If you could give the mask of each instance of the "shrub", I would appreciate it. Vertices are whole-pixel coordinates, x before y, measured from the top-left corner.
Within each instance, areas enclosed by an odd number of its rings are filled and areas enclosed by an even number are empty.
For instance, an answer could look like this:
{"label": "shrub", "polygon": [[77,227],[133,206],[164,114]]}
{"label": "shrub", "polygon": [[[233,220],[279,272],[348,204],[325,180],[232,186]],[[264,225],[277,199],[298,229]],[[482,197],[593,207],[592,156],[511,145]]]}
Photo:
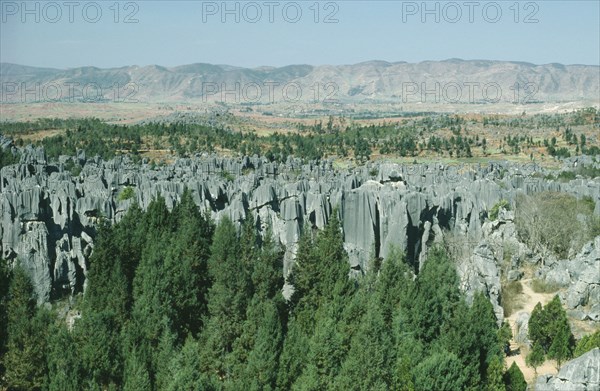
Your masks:
{"label": "shrub", "polygon": [[600,175],[600,168],[586,166],[582,164],[577,169],[577,174],[581,175],[585,177],[592,178],[599,177]]}
{"label": "shrub", "polygon": [[518,301],[518,297],[523,291],[523,287],[520,281],[513,281],[501,285],[501,301],[504,312],[504,316],[507,317],[511,315],[515,311],[523,308],[522,304]]}
{"label": "shrub", "polygon": [[534,292],[539,293],[553,293],[559,290],[559,285],[553,283],[549,283],[543,280],[539,279],[533,279],[532,282],[532,288]]}
{"label": "shrub", "polygon": [[577,343],[574,352],[574,357],[578,357],[595,348],[600,348],[600,330],[597,330],[596,332],[590,335],[583,336]]}
{"label": "shrub", "polygon": [[235,179],[234,175],[227,171],[223,170],[220,174],[223,179],[229,182],[233,182]]}
{"label": "shrub", "polygon": [[133,188],[131,187],[125,187],[121,192],[119,195],[118,200],[121,201],[129,200],[135,196],[135,192]]}
{"label": "shrub", "polygon": [[593,238],[590,226],[593,221],[593,210],[591,203],[587,201],[582,202],[572,195],[555,192],[543,192],[530,196],[521,195],[516,199],[515,222],[520,239],[537,251],[549,251],[561,258],[566,258],[571,248],[578,250],[585,243]]}
{"label": "shrub", "polygon": [[567,182],[576,179],[576,175],[574,172],[570,171],[563,171],[558,175],[557,179],[562,182]]}
{"label": "shrub", "polygon": [[506,199],[502,199],[496,203],[492,208],[490,211],[489,218],[493,221],[497,219],[500,208],[503,208],[507,210],[510,210],[510,206],[508,201]]}
{"label": "shrub", "polygon": [[69,160],[65,163],[64,168],[65,170],[70,172],[73,177],[77,177],[81,173],[82,169],[81,165],[76,163],[72,161],[74,160]]}

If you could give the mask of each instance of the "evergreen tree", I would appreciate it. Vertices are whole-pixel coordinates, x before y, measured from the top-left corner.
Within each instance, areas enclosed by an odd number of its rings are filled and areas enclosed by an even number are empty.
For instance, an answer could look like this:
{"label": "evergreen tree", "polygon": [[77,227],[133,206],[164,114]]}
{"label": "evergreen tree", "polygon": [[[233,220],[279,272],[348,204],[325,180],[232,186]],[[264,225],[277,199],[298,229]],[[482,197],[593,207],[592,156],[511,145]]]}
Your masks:
{"label": "evergreen tree", "polygon": [[172,358],[170,365],[170,375],[165,390],[171,391],[182,390],[215,390],[219,389],[215,384],[215,380],[210,377],[207,373],[203,373],[198,369],[205,366],[201,363],[201,349],[197,341],[190,337],[186,341],[181,350],[176,356]]}
{"label": "evergreen tree", "polygon": [[499,345],[504,352],[508,353],[508,352],[510,348],[510,341],[513,337],[511,328],[507,321],[503,321],[502,325],[498,331],[498,341]]}
{"label": "evergreen tree", "polygon": [[461,391],[465,389],[467,379],[465,379],[462,366],[459,359],[455,354],[445,351],[434,353],[418,365],[413,369],[415,389],[425,391]]}
{"label": "evergreen tree", "polygon": [[569,325],[565,310],[564,310],[557,294],[546,306],[542,307],[540,303],[537,304],[532,313],[529,323],[529,337],[533,345],[538,345],[541,350],[543,355],[548,354],[548,357],[556,359],[559,366],[564,361],[572,356],[573,348],[575,344]]}
{"label": "evergreen tree", "polygon": [[48,373],[47,390],[66,391],[77,391],[82,388],[80,376],[80,360],[77,354],[77,347],[74,342],[72,337],[65,324],[61,323],[53,324],[49,326],[47,350],[46,354],[47,358]]}
{"label": "evergreen tree", "polygon": [[172,215],[177,223],[165,259],[164,285],[170,305],[173,309],[172,323],[182,342],[189,333],[195,336],[202,328],[204,319],[207,313],[207,295],[209,280],[207,266],[214,230],[214,226],[208,214],[201,214],[193,200],[191,192],[186,189],[183,194],[181,200],[174,208]]}
{"label": "evergreen tree", "polygon": [[152,386],[149,372],[144,361],[139,356],[136,351],[131,351],[128,356],[125,367],[123,391],[151,390]]}
{"label": "evergreen tree", "polygon": [[548,357],[556,360],[557,364],[557,369],[560,369],[562,363],[572,357],[572,335],[570,330],[568,324],[564,324],[557,329],[548,352]]}
{"label": "evergreen tree", "polygon": [[240,249],[236,228],[229,218],[224,217],[216,228],[209,261],[209,272],[213,282],[208,294],[208,307],[210,319],[204,331],[203,342],[206,356],[204,356],[203,365],[207,365],[210,370],[216,371],[219,377],[226,379],[232,375],[231,360],[229,356],[232,352],[235,340],[242,334],[248,303],[252,293],[250,275],[243,262],[239,259]]}
{"label": "evergreen tree", "polygon": [[82,388],[103,388],[120,384],[122,380],[123,366],[121,351],[121,342],[119,330],[118,319],[115,313],[107,310],[103,312],[84,312],[81,319],[76,322],[73,331],[73,337],[78,349],[78,356],[81,361],[82,376],[87,382]]}
{"label": "evergreen tree", "polygon": [[133,294],[133,283],[135,272],[140,262],[142,251],[145,245],[146,235],[145,227],[144,223],[145,215],[137,203],[136,201],[130,207],[124,217],[114,227],[114,246],[117,250],[119,255],[120,267],[125,277],[127,288],[127,294],[128,300],[126,309],[130,310],[132,306]]}
{"label": "evergreen tree", "polygon": [[393,371],[392,378],[392,385],[391,389],[395,391],[415,391],[413,379],[412,375],[410,371],[410,359],[400,355],[397,359],[395,367]]}
{"label": "evergreen tree", "polygon": [[528,324],[528,338],[532,341],[532,345],[533,344],[537,343],[544,353],[544,346],[547,345],[549,346],[549,341],[547,341],[547,335],[546,331],[547,325],[550,320],[546,318],[546,312],[544,312],[541,303],[538,302],[534,308],[531,314]]}
{"label": "evergreen tree", "polygon": [[261,300],[272,299],[276,297],[282,298],[281,293],[284,284],[283,271],[283,257],[284,253],[281,249],[277,247],[273,238],[271,228],[269,227],[261,247],[260,253],[256,258],[253,264],[252,273],[252,280],[254,295]]}
{"label": "evergreen tree", "polygon": [[426,343],[431,343],[440,336],[442,329],[450,323],[453,316],[453,310],[460,298],[460,293],[458,287],[458,278],[455,267],[441,248],[432,248],[426,262],[417,278],[411,301],[410,316],[416,337]]}
{"label": "evergreen tree", "polygon": [[20,390],[34,390],[41,389],[45,381],[46,371],[46,360],[45,356],[46,346],[45,339],[47,323],[42,315],[37,316],[34,289],[29,277],[21,267],[13,269],[13,275],[9,287],[7,309],[7,351],[3,361],[6,369],[5,378],[9,388]]}
{"label": "evergreen tree", "polygon": [[[8,320],[7,317],[7,307],[10,278],[10,272],[8,268],[7,261],[3,259],[0,259],[0,357],[4,357],[6,353],[7,331]],[[0,359],[0,378],[3,378],[5,369],[3,359]]]}
{"label": "evergreen tree", "polygon": [[393,343],[380,308],[375,305],[371,305],[360,323],[359,330],[353,337],[347,357],[343,364],[337,383],[339,389],[384,390],[389,389],[392,383],[391,367],[393,354]]}
{"label": "evergreen tree", "polygon": [[525,380],[522,372],[514,361],[504,376],[504,380],[506,391],[526,391],[527,387],[527,383]]}
{"label": "evergreen tree", "polygon": [[99,312],[109,311],[115,314],[115,319],[119,325],[123,325],[129,316],[128,311],[128,303],[130,302],[129,289],[121,255],[115,239],[115,230],[105,222],[99,229],[95,249],[90,259],[90,269],[88,275],[88,287],[84,301],[84,313],[88,312],[101,313]]}
{"label": "evergreen tree", "polygon": [[245,378],[251,380],[250,389],[263,390],[271,390],[275,388],[277,377],[279,361],[283,340],[283,331],[278,309],[275,303],[268,301],[263,303],[257,304],[262,308],[260,320],[256,333],[253,346],[248,355]]}
{"label": "evergreen tree", "polygon": [[487,377],[486,387],[488,391],[507,391],[503,380],[504,366],[502,360],[498,356],[494,356],[491,361],[487,369]]}
{"label": "evergreen tree", "polygon": [[578,357],[587,352],[595,348],[600,348],[600,330],[597,331],[590,335],[583,336],[577,343],[576,347],[574,351],[574,357]]}
{"label": "evergreen tree", "polygon": [[293,307],[298,306],[302,309],[315,310],[322,304],[334,300],[343,300],[351,291],[351,284],[348,279],[349,267],[347,256],[343,246],[343,237],[336,208],[333,213],[323,231],[318,232],[314,241],[311,232],[306,229],[300,241],[298,249],[298,256],[289,280],[294,287],[294,293],[292,297]]}
{"label": "evergreen tree", "polygon": [[302,373],[308,360],[309,338],[302,328],[301,324],[292,318],[288,326],[287,332],[283,343],[283,347],[279,362],[279,367],[282,368],[277,375],[277,389],[284,390],[290,390],[295,381]]}
{"label": "evergreen tree", "polygon": [[537,375],[537,369],[545,360],[544,353],[543,349],[539,343],[534,343],[531,352],[527,355],[526,360],[527,365],[534,368],[534,371]]}
{"label": "evergreen tree", "polygon": [[293,310],[307,308],[314,310],[318,307],[318,298],[319,290],[318,282],[320,269],[319,260],[315,253],[314,241],[310,227],[305,226],[299,241],[296,259],[291,274],[288,279],[294,290],[291,299],[291,305]]}
{"label": "evergreen tree", "polygon": [[394,247],[382,265],[375,287],[375,294],[377,298],[378,304],[381,308],[384,321],[391,328],[393,315],[400,306],[405,307],[409,298],[410,293],[413,288],[413,274],[408,266],[404,261],[403,255]]}
{"label": "evergreen tree", "polygon": [[320,313],[315,315],[318,320],[315,327],[314,334],[310,340],[306,367],[301,375],[293,385],[292,390],[300,390],[304,391],[330,389],[333,387],[335,377],[339,372],[344,354],[344,348],[342,342],[342,337],[338,331],[336,321],[327,314]]}

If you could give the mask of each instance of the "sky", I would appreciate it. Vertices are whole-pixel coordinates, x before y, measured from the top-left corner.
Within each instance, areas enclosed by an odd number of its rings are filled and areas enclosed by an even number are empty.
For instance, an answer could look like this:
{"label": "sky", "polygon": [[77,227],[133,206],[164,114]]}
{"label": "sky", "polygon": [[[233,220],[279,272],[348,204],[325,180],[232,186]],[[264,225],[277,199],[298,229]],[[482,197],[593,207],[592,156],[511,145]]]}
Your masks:
{"label": "sky", "polygon": [[152,65],[173,66],[195,63],[226,64],[245,67],[280,66],[292,64],[330,65],[351,64],[373,60],[418,62],[453,58],[520,61],[541,64],[551,63],[600,65],[600,1],[454,1],[287,1],[61,1],[0,1],[0,61],[40,67],[65,68],[92,66],[104,68],[134,65]]}

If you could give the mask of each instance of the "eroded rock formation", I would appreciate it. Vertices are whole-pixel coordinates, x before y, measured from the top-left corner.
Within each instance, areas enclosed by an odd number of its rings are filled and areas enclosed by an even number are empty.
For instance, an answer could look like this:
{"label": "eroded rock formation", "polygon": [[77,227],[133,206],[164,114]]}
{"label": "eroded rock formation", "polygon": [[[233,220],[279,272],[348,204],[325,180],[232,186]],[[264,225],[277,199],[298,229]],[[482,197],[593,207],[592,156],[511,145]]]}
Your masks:
{"label": "eroded rock formation", "polygon": [[[572,193],[578,197],[589,196],[600,206],[600,180],[579,179],[566,183],[548,181],[535,173],[541,169],[533,165],[522,166],[506,163],[491,163],[484,165],[404,165],[384,163],[371,163],[353,170],[336,170],[329,161],[303,164],[298,160],[290,159],[282,165],[256,157],[235,159],[209,156],[181,159],[169,166],[135,165],[124,156],[106,162],[98,158],[86,159],[84,154],[74,157],[61,157],[57,163],[47,163],[43,150],[30,148],[23,152],[20,164],[4,167],[0,173],[0,205],[2,256],[13,264],[19,262],[31,273],[40,303],[62,295],[84,290],[89,256],[93,250],[96,223],[101,216],[113,222],[118,221],[136,200],[143,209],[160,193],[171,208],[188,187],[200,209],[209,209],[216,220],[226,215],[239,223],[250,210],[258,217],[261,231],[270,225],[275,236],[287,249],[283,274],[290,271],[303,226],[323,227],[336,206],[342,218],[345,243],[353,270],[367,270],[373,257],[385,258],[394,245],[405,253],[417,272],[422,265],[428,248],[449,233],[470,244],[470,252],[459,267],[463,288],[471,298],[475,291],[484,291],[491,299],[501,320],[499,263],[502,258],[498,242],[516,240],[512,214],[503,211],[495,222],[488,221],[488,211],[501,199],[514,200],[518,193],[530,193],[548,190]],[[70,161],[84,165],[80,175],[74,178],[65,168]],[[134,199],[120,200],[119,195],[126,186],[135,190]],[[588,297],[598,289],[587,285],[581,295]],[[574,293],[567,296],[567,300],[577,301]]]}

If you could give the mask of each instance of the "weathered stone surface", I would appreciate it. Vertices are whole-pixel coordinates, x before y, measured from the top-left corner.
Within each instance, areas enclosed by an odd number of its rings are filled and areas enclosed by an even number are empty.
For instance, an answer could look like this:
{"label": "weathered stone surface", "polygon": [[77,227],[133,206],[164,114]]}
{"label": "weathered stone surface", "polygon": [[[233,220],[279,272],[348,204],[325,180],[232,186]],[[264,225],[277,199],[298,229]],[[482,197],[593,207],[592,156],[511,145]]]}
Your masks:
{"label": "weathered stone surface", "polygon": [[[600,236],[593,241],[586,244],[578,255],[573,260],[564,263],[564,268],[572,274],[572,278],[565,296],[565,300],[566,304],[569,309],[576,309],[585,306],[592,307],[600,305]],[[556,267],[560,269],[561,265]]]}
{"label": "weathered stone surface", "polygon": [[582,391],[595,391],[600,389],[600,349],[596,348],[579,357],[563,364],[557,375],[553,376],[549,375],[539,376],[535,384],[535,391],[561,391],[565,390]]}
{"label": "weathered stone surface", "polygon": [[[470,249],[458,273],[469,299],[479,290],[490,296],[499,320],[502,318],[498,264],[502,259],[502,243],[512,244],[521,258],[528,262],[533,258],[516,238],[513,212],[501,210],[496,221],[490,222],[487,217],[489,209],[500,199],[514,200],[517,194],[549,190],[561,191],[600,200],[600,181],[578,180],[566,184],[528,176],[521,166],[510,163],[495,163],[473,166],[432,164],[416,165],[373,163],[350,170],[334,170],[330,161],[304,163],[291,157],[284,163],[270,162],[260,157],[228,158],[204,155],[178,160],[172,165],[156,167],[147,164],[135,165],[126,157],[118,157],[109,161],[87,157],[82,150],[76,158],[62,156],[56,164],[48,163],[43,149],[28,148],[22,151],[22,163],[0,169],[0,236],[2,240],[2,256],[14,265],[18,260],[32,274],[40,302],[49,300],[53,294],[75,293],[85,289],[88,259],[92,252],[95,227],[101,216],[113,222],[119,221],[135,201],[144,209],[160,193],[169,208],[173,207],[187,187],[199,208],[209,210],[216,221],[226,216],[237,222],[242,222],[250,210],[259,218],[258,227],[263,234],[270,225],[274,236],[287,249],[283,273],[290,272],[303,226],[323,228],[336,207],[343,220],[343,233],[351,264],[365,271],[373,257],[385,258],[393,246],[404,252],[416,271],[424,264],[428,249],[450,232],[464,239]],[[571,284],[566,299],[571,308],[594,305],[600,292],[597,273],[592,268],[598,266],[600,241],[583,249],[568,266],[568,273],[560,269],[546,273],[547,278]],[[63,166],[70,160],[83,166],[80,176],[74,178]],[[118,196],[126,185],[135,190],[134,199],[121,201]],[[12,145],[0,138],[0,144]]]}
{"label": "weathered stone surface", "polygon": [[530,316],[528,312],[523,311],[518,313],[515,323],[514,338],[516,342],[520,344],[529,345],[530,341],[528,337],[528,324]]}
{"label": "weathered stone surface", "polygon": [[520,280],[523,276],[523,272],[519,270],[509,270],[507,274],[507,280],[510,281],[516,281]]}
{"label": "weathered stone surface", "polygon": [[495,315],[500,325],[504,319],[503,310],[500,304],[500,277],[494,252],[491,246],[484,242],[476,247],[471,257],[458,265],[458,273],[461,280],[461,289],[466,292],[467,302],[472,302],[474,296],[476,292],[481,292],[488,296],[494,308]]}

